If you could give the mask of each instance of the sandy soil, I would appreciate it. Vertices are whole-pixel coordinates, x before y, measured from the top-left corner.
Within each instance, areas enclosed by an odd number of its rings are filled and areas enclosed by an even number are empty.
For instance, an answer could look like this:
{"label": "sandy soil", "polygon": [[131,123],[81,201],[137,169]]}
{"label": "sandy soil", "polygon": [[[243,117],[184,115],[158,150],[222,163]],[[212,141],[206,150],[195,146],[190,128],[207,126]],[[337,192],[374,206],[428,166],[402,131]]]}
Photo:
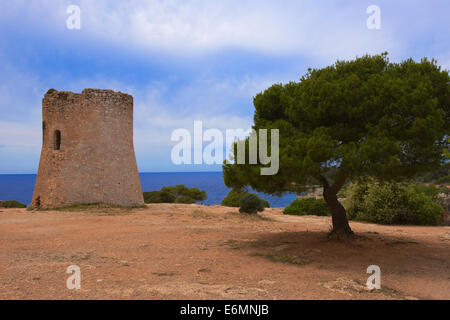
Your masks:
{"label": "sandy soil", "polygon": [[[284,216],[279,209],[268,209],[258,217],[241,216],[235,208],[161,204],[139,209],[92,209],[81,211],[27,211],[23,209],[0,209],[0,299],[450,299],[450,227],[383,226],[351,222],[352,229],[359,235],[353,241],[345,243],[328,240],[326,235],[330,227],[330,219],[326,217],[306,217]],[[367,267],[374,264],[381,267],[382,290],[366,290]],[[81,290],[66,289],[66,267],[77,264],[81,269]]]}

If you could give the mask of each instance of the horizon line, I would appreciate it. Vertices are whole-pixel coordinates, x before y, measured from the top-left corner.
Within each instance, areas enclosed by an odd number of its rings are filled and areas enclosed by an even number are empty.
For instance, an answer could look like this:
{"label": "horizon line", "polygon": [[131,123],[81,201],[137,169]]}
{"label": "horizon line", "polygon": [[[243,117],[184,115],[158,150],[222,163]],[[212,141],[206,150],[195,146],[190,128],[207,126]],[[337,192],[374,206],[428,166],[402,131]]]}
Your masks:
{"label": "horizon line", "polygon": [[[151,172],[137,172],[140,174],[147,174],[166,173],[221,173],[224,171],[154,171]],[[0,177],[2,175],[37,175],[37,171],[36,173],[0,173]]]}

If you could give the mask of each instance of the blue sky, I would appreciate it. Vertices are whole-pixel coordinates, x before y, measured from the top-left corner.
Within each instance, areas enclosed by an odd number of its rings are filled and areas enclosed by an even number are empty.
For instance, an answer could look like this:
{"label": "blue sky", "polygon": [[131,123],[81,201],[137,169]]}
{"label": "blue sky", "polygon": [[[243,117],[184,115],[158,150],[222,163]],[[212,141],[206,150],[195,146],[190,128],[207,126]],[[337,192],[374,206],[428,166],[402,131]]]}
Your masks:
{"label": "blue sky", "polygon": [[[272,84],[298,80],[309,67],[322,67],[341,59],[349,59],[368,53],[389,52],[392,62],[412,57],[417,60],[423,57],[436,58],[444,68],[450,69],[450,2],[445,0],[369,1],[324,0],[320,1],[211,0],[199,1],[182,0],[178,1],[48,0],[0,0],[0,174],[15,173],[36,173],[38,165],[41,145],[41,99],[49,88],[79,92],[86,88],[106,88],[133,94],[135,103],[134,140],[138,165],[140,172],[221,170],[219,165],[173,165],[170,158],[171,149],[176,143],[170,140],[171,132],[177,128],[193,129],[193,120],[202,120],[205,128],[231,129],[251,127],[253,118],[252,97]],[[81,30],[70,30],[66,27],[67,7],[72,4],[81,7]],[[368,5],[378,5],[381,11],[381,30],[369,30],[366,26]]]}

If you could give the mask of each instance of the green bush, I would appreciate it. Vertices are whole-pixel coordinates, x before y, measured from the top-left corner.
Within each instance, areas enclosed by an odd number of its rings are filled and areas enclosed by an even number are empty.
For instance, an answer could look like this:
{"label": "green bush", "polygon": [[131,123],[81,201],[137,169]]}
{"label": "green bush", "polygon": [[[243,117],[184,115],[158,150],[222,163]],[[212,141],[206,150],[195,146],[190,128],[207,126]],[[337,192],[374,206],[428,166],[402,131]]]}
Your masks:
{"label": "green bush", "polygon": [[408,204],[407,209],[409,214],[406,215],[406,224],[421,225],[437,225],[439,224],[444,213],[444,208],[438,203],[432,199],[429,198],[426,194],[418,192],[413,188],[409,187],[407,190],[407,194]]}
{"label": "green bush", "polygon": [[436,184],[449,184],[450,182],[450,175],[445,175],[447,176],[443,176],[438,178],[433,182]]}
{"label": "green bush", "polygon": [[296,199],[283,210],[283,214],[294,215],[309,215],[326,216],[331,215],[331,212],[325,201],[323,199],[309,198],[303,199]]}
{"label": "green bush", "polygon": [[439,203],[438,193],[439,195],[439,189],[437,188],[433,185],[426,185],[422,183],[418,183],[420,184],[412,184],[411,187],[412,187],[419,193],[423,193],[435,202]]}
{"label": "green bush", "polygon": [[258,212],[264,211],[265,207],[264,201],[255,194],[250,193],[241,198],[239,212],[244,213],[251,214],[255,214]]}
{"label": "green bush", "polygon": [[[222,206],[235,207],[240,207],[240,203],[241,199],[250,194],[248,191],[240,189],[232,189],[224,199],[221,204]],[[262,203],[266,208],[270,208],[270,206],[269,202],[265,200],[258,197]]]}
{"label": "green bush", "polygon": [[419,185],[391,182],[382,182],[370,179],[364,183],[352,183],[349,187],[348,192],[348,196],[344,203],[349,219],[386,224],[438,225],[444,212],[443,207],[438,204],[437,191],[434,187],[427,187],[423,185]]}
{"label": "green bush", "polygon": [[181,196],[180,196],[175,199],[175,203],[180,203],[189,204],[196,203],[196,201],[190,197],[183,195]]}
{"label": "green bush", "polygon": [[206,192],[202,191],[197,188],[188,188],[183,185],[177,185],[170,187],[164,187],[159,191],[151,191],[143,193],[144,197],[144,202],[147,203],[194,203],[197,201],[204,201],[207,197]]}
{"label": "green bush", "polygon": [[357,218],[357,216],[361,216],[365,210],[364,205],[365,198],[368,192],[368,183],[358,183],[350,183],[347,189],[346,195],[346,199],[342,203],[346,210],[347,215],[348,219],[353,220],[362,220]]}
{"label": "green bush", "polygon": [[245,190],[237,189],[232,189],[228,194],[223,200],[221,203],[222,206],[235,207],[239,207],[240,205],[240,200],[249,193]]}
{"label": "green bush", "polygon": [[144,198],[144,202],[147,203],[174,203],[177,197],[171,193],[164,191],[152,191],[148,192],[143,192]]}
{"label": "green bush", "polygon": [[7,201],[3,201],[1,207],[8,208],[26,208],[26,205],[15,200],[9,200]]}
{"label": "green bush", "polygon": [[207,196],[205,191],[202,191],[197,188],[187,188],[186,186],[182,185],[175,185],[177,186],[168,187],[164,187],[160,190],[163,191],[168,192],[173,194],[177,197],[181,197],[182,196],[191,198],[196,201],[201,201],[206,200]]}
{"label": "green bush", "polygon": [[345,184],[337,194],[338,198],[345,198],[347,196],[348,188],[349,185],[347,184]]}

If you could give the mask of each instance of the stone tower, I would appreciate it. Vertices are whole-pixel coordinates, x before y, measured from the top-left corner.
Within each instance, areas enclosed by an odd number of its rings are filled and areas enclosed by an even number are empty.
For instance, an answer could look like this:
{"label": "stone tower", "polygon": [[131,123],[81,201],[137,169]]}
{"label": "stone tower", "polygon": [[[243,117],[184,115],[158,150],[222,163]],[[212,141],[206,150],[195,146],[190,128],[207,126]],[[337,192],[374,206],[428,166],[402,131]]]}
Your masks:
{"label": "stone tower", "polygon": [[69,92],[60,92],[52,89],[47,92],[42,101],[43,113],[43,143],[36,183],[31,206],[35,208],[53,208],[76,204],[99,203],[124,206],[138,206],[144,204],[133,145],[133,96],[126,94],[109,90],[86,89],[80,94]]}

